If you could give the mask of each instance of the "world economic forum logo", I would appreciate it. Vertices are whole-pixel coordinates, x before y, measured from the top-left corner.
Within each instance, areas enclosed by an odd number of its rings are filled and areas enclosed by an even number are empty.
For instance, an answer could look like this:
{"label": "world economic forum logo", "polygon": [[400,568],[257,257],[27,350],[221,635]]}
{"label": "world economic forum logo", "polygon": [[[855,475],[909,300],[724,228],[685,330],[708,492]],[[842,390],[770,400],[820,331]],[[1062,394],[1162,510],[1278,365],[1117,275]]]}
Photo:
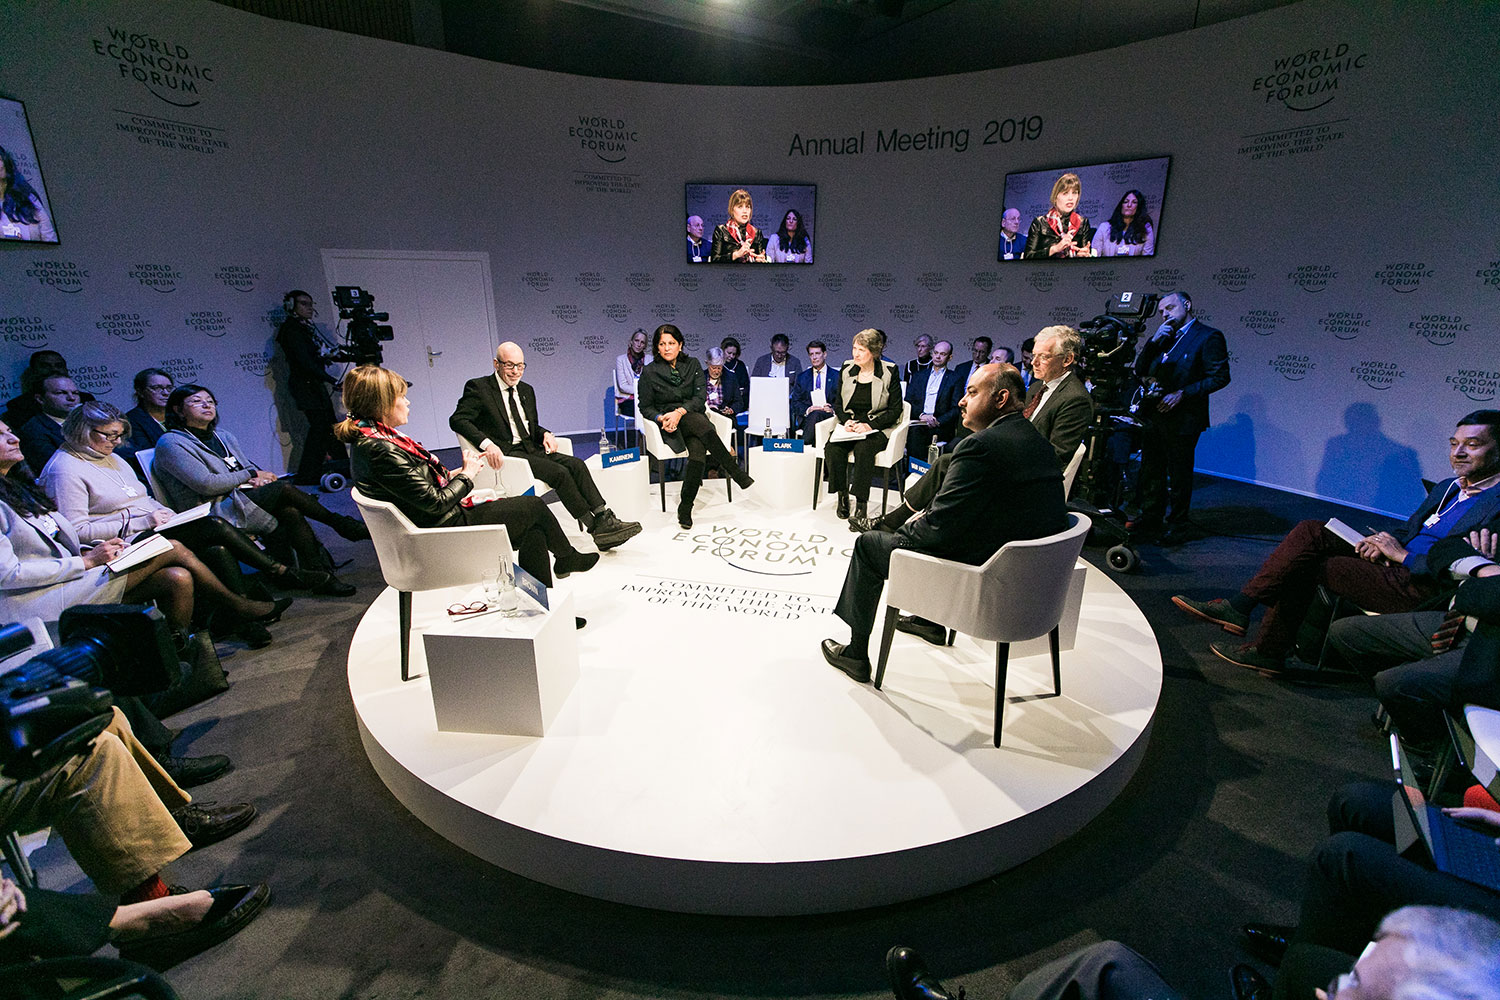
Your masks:
{"label": "world economic forum logo", "polygon": [[159,38],[150,34],[109,26],[105,37],[91,39],[92,49],[96,55],[111,61],[115,64],[119,78],[134,81],[159,100],[178,108],[190,108],[200,104],[205,93],[215,82],[215,69],[196,58],[190,50],[175,40]]}

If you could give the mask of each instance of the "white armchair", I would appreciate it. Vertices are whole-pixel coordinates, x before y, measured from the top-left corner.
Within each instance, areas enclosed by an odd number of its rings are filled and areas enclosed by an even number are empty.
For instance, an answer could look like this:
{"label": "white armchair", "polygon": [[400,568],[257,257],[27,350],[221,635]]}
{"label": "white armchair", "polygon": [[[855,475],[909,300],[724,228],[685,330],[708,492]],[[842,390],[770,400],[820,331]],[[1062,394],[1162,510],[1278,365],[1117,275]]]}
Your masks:
{"label": "white armchair", "polygon": [[950,646],[959,631],[978,639],[996,641],[996,683],[994,717],[994,746],[1000,746],[1009,645],[1049,633],[1055,695],[1060,695],[1060,658],[1059,627],[1075,565],[1092,524],[1086,515],[1069,512],[1069,528],[1051,536],[1008,543],[981,565],[968,565],[902,549],[893,551],[889,571],[888,601],[874,687],[882,687],[899,608],[947,626]]}
{"label": "white armchair", "polygon": [[369,531],[385,583],[398,591],[401,677],[408,681],[413,592],[476,584],[497,574],[501,561],[510,562],[514,556],[504,525],[482,525],[418,529],[393,503],[367,498],[356,487],[350,491]]}
{"label": "white armchair", "polygon": [[1074,482],[1080,470],[1089,446],[1086,439],[1080,443],[1064,471],[1064,497],[1070,496]]}
{"label": "white armchair", "polygon": [[135,455],[138,464],[147,478],[147,483],[153,496],[160,502],[165,503],[162,499],[164,495],[153,468],[154,448],[138,450]]}
{"label": "white armchair", "polygon": [[[890,473],[904,458],[911,413],[911,404],[903,401],[901,417],[897,425],[889,431],[887,444],[876,457],[875,465],[882,473],[881,481],[882,487],[881,514],[887,511]],[[819,422],[815,429],[815,443],[812,450],[815,458],[813,509],[816,509],[822,490],[825,449],[837,423],[836,418]],[[905,479],[898,477],[898,494],[904,498]],[[848,460],[853,461],[852,451]]]}
{"label": "white armchair", "polygon": [[[674,459],[685,459],[688,454],[686,450],[676,451],[666,444],[659,425],[652,419],[637,419],[637,426],[641,434],[646,453],[659,463]],[[727,448],[734,452],[734,421],[725,415],[710,411],[707,415]],[[660,488],[662,511],[666,512],[666,478],[664,466],[658,472]],[[733,481],[726,476],[725,481],[729,500],[733,501]]]}

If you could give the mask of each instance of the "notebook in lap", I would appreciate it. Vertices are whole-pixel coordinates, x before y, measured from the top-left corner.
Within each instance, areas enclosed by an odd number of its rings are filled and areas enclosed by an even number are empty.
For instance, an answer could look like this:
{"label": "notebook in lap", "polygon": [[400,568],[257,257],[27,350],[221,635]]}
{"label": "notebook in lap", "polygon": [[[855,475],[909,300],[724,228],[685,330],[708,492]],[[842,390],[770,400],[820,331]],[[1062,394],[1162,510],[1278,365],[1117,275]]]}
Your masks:
{"label": "notebook in lap", "polygon": [[1424,844],[1437,870],[1447,873],[1500,893],[1500,852],[1495,833],[1486,833],[1455,820],[1427,802],[1421,792],[1405,752],[1397,736],[1393,733],[1390,738],[1397,789],[1393,801],[1398,851],[1404,853],[1418,838]]}

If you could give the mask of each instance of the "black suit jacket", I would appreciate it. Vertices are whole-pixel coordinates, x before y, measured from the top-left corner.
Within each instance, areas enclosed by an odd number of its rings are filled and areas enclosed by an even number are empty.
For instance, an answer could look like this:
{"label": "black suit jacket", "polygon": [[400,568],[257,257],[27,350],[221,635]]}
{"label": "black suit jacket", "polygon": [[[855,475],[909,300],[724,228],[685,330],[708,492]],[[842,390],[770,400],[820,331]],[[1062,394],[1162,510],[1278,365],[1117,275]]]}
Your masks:
{"label": "black suit jacket", "polygon": [[519,444],[512,443],[512,423],[507,402],[507,393],[502,393],[495,375],[489,375],[468,381],[455,411],[449,419],[450,427],[477,446],[487,437],[506,454],[534,454],[544,452],[543,439],[546,429],[539,424],[534,389],[523,381],[516,385],[524,418],[530,433],[523,433]]}
{"label": "black suit jacket", "polygon": [[1447,708],[1460,713],[1464,704],[1476,704],[1491,708],[1500,708],[1500,576],[1467,581],[1459,588],[1454,608],[1478,619],[1479,624],[1466,645],[1453,685],[1453,703]]}
{"label": "black suit jacket", "polygon": [[1154,377],[1168,393],[1183,391],[1183,398],[1173,410],[1164,414],[1153,411],[1144,414],[1148,423],[1169,433],[1196,434],[1210,427],[1208,395],[1228,385],[1231,379],[1225,339],[1221,331],[1193,319],[1170,344],[1154,336],[1147,341],[1136,362],[1135,371],[1139,378]]}
{"label": "black suit jacket", "polygon": [[[944,368],[940,373],[941,382],[934,405],[934,414],[939,424],[934,430],[935,439],[942,441],[951,440],[957,427],[960,416],[958,404],[964,393],[965,385],[954,370]],[[907,384],[906,401],[911,404],[911,415],[914,420],[923,414],[927,390],[934,368],[928,366],[917,371]]]}
{"label": "black suit jacket", "polygon": [[967,436],[956,448],[940,488],[927,512],[908,521],[898,532],[898,546],[960,562],[979,565],[1009,541],[1042,537],[1065,530],[1067,523],[1062,474],[1049,441],[1018,412],[1012,412],[985,430]]}
{"label": "black suit jacket", "polygon": [[[1070,372],[1042,408],[1033,415],[1032,423],[1052,444],[1061,467],[1066,468],[1093,419],[1094,411],[1091,396],[1077,372]],[[1027,395],[1028,404],[1045,391],[1045,384],[1036,379]]]}
{"label": "black suit jacket", "polygon": [[[804,424],[808,408],[812,406],[812,395],[814,374],[812,368],[806,368],[798,373],[791,387],[789,402],[791,427],[799,428]],[[831,407],[838,393],[839,381],[839,369],[825,362],[823,370],[824,381],[823,388],[826,400]]]}
{"label": "black suit jacket", "polygon": [[472,491],[473,483],[466,475],[453,476],[445,486],[438,486],[436,469],[389,441],[360,437],[353,443],[351,465],[355,484],[362,494],[372,499],[393,503],[416,526],[422,528],[446,526],[466,523],[460,501]]}
{"label": "black suit jacket", "polygon": [[63,433],[60,425],[44,413],[38,413],[17,429],[13,429],[19,438],[23,456],[33,472],[39,474],[48,460],[63,443]]}
{"label": "black suit jacket", "polygon": [[275,338],[287,360],[289,382],[287,388],[294,403],[300,410],[323,409],[330,404],[327,387],[335,383],[335,379],[328,374],[321,353],[319,340],[313,327],[297,317],[289,316],[280,326]]}
{"label": "black suit jacket", "polygon": [[[671,380],[672,367],[661,361],[653,361],[644,367],[637,384],[637,406],[639,416],[653,421],[661,414],[681,407],[689,412],[706,413],[704,389],[705,379],[702,367],[696,359],[684,353],[679,355],[676,364],[677,382]],[[675,450],[682,451],[686,446],[683,432],[679,429],[670,433],[663,431],[663,442]]]}

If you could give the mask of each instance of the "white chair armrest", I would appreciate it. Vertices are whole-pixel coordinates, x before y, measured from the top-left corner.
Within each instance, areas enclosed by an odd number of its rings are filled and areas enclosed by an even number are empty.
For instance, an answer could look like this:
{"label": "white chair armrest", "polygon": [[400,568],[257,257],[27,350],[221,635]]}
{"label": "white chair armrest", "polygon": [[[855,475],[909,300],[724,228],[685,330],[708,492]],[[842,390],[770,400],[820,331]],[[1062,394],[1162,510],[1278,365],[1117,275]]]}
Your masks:
{"label": "white chair armrest", "polygon": [[939,621],[966,634],[972,634],[969,609],[978,608],[984,581],[984,564],[968,565],[905,549],[897,549],[892,554],[889,569],[888,603],[903,609],[908,613]]}

